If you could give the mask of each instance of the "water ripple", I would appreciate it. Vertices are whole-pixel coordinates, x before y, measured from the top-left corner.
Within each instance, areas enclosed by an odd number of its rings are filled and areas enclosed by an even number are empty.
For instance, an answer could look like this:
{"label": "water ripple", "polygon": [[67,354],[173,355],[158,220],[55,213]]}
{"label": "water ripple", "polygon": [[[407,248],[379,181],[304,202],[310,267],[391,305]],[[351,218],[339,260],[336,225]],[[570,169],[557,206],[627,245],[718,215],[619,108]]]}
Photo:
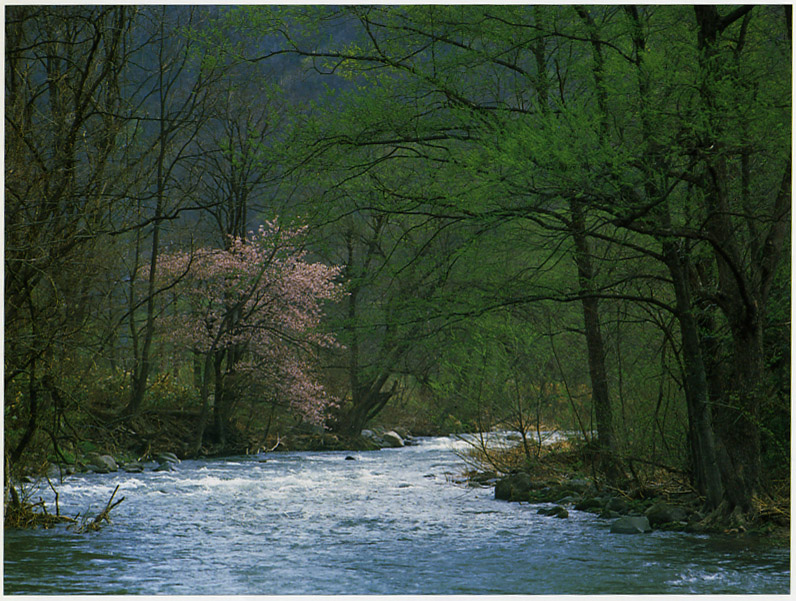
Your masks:
{"label": "water ripple", "polygon": [[[469,488],[453,484],[444,474],[460,474],[465,467],[455,452],[468,444],[451,438],[433,438],[407,449],[357,453],[357,461],[345,461],[345,453],[288,453],[223,460],[183,461],[176,472],[129,474],[83,475],[67,479],[59,488],[62,514],[100,510],[117,484],[126,500],[113,511],[113,523],[99,532],[83,536],[62,530],[5,532],[5,593],[37,594],[385,594],[522,594],[785,593],[789,591],[789,551],[732,539],[661,532],[643,536],[611,535],[608,522],[574,510],[566,521],[536,515],[536,506],[496,501],[490,488]],[[52,503],[45,486],[35,494]]]}

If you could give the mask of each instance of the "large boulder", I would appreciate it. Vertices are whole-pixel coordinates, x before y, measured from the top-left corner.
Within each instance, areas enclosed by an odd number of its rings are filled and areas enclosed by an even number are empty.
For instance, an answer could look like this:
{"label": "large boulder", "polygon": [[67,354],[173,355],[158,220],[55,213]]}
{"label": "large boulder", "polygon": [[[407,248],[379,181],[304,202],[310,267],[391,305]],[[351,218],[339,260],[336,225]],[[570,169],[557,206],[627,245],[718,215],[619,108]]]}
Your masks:
{"label": "large boulder", "polygon": [[581,511],[598,512],[602,511],[604,504],[603,500],[601,498],[597,497],[586,496],[576,503],[574,507],[577,510]]}
{"label": "large boulder", "polygon": [[368,429],[364,429],[360,433],[361,437],[371,442],[377,448],[382,448],[388,446],[385,441],[381,433]]}
{"label": "large boulder", "polygon": [[612,525],[610,529],[611,533],[628,534],[634,534],[651,532],[652,530],[648,519],[644,516],[625,516],[616,520]]}
{"label": "large boulder", "polygon": [[405,446],[404,442],[401,436],[396,432],[391,430],[384,433],[381,437],[387,447],[397,448]]}
{"label": "large boulder", "polygon": [[114,458],[109,455],[100,455],[97,453],[90,453],[87,458],[88,460],[87,467],[93,471],[99,473],[106,473],[115,472],[118,470],[118,466]]}
{"label": "large boulder", "polygon": [[676,506],[663,502],[657,502],[651,506],[645,511],[645,515],[652,526],[659,526],[666,523],[681,522],[686,521],[687,517],[687,512],[682,507]]}
{"label": "large boulder", "polygon": [[574,505],[578,503],[581,499],[578,495],[568,495],[563,497],[557,498],[554,502],[558,505]]}
{"label": "large boulder", "polygon": [[528,500],[532,485],[530,475],[524,472],[517,472],[506,477],[498,481],[495,486],[495,498],[500,500],[515,501],[519,501]]}

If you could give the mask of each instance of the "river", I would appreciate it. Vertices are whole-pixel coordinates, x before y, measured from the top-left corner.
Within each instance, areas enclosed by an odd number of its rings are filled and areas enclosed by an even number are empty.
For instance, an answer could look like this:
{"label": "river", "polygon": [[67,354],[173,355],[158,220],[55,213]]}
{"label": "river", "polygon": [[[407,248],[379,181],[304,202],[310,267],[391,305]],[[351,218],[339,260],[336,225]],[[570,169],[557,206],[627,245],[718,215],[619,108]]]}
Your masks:
{"label": "river", "polygon": [[[567,520],[537,515],[538,506],[495,501],[492,488],[473,488],[455,482],[465,466],[457,452],[465,443],[452,438],[423,438],[417,446],[369,452],[306,452],[274,453],[217,460],[183,461],[175,472],[84,474],[70,477],[58,486],[61,514],[99,513],[118,484],[125,500],[111,512],[112,523],[95,533],[79,534],[63,529],[4,532],[4,594],[274,595],[279,594],[657,594],[788,593],[790,585],[790,552],[753,539],[656,531],[645,535],[610,534],[610,522],[573,510]],[[47,486],[36,492],[51,506],[53,495]]]}

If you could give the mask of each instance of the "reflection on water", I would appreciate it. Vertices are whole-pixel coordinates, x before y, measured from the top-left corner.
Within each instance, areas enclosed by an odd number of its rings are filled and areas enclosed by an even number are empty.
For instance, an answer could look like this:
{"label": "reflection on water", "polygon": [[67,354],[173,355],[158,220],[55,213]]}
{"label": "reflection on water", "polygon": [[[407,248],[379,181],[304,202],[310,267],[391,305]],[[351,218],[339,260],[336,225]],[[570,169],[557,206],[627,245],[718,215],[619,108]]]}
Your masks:
{"label": "reflection on water", "polygon": [[[450,438],[431,438],[414,447],[355,453],[356,461],[345,460],[346,453],[288,453],[236,458],[232,461],[184,461],[177,472],[72,476],[59,487],[61,511],[67,515],[101,510],[117,483],[126,500],[113,511],[113,524],[96,533],[77,535],[64,530],[6,532],[4,592],[36,594],[490,594],[789,593],[789,552],[751,540],[662,532],[636,536],[610,535],[608,522],[574,510],[567,521],[538,516],[533,505],[494,501],[492,488],[470,488],[452,484],[450,475],[462,472],[463,462],[455,453],[467,444]],[[48,489],[35,493],[49,502]]]}

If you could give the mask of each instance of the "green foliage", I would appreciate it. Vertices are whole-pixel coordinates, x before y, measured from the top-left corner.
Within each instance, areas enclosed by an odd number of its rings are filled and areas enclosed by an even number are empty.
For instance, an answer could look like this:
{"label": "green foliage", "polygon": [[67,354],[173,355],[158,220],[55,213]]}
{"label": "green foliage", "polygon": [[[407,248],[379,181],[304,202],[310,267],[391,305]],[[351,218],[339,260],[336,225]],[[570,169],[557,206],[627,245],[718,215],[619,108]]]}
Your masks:
{"label": "green foliage", "polygon": [[191,380],[186,377],[180,378],[169,372],[164,372],[156,376],[147,388],[145,406],[157,409],[162,408],[177,409],[175,408],[198,407],[199,403],[199,392]]}
{"label": "green foliage", "polygon": [[91,452],[96,452],[99,450],[97,446],[94,442],[86,440],[78,442],[77,446],[81,452],[85,455]]}
{"label": "green foliage", "polygon": [[[692,6],[405,5],[401,6],[253,6],[125,11],[96,8],[70,12],[13,10],[7,33],[7,155],[5,435],[11,449],[31,435],[31,456],[52,456],[52,440],[79,440],[92,419],[116,414],[131,396],[130,381],[141,369],[145,319],[171,314],[182,306],[167,284],[150,300],[140,274],[156,231],[167,249],[188,249],[244,233],[262,217],[310,225],[306,243],[311,256],[342,267],[349,298],[330,310],[326,322],[343,346],[325,351],[328,373],[351,421],[402,419],[438,431],[549,427],[582,431],[589,440],[596,425],[581,295],[595,296],[619,454],[685,469],[689,462],[686,364],[668,247],[682,264],[716,411],[730,398],[747,403],[736,377],[743,319],[759,315],[763,372],[748,388],[762,397],[743,408],[761,433],[764,471],[779,475],[787,467],[790,426],[790,294],[788,170],[791,132],[791,50],[781,6],[754,6],[705,44]],[[191,353],[154,331],[144,408],[197,408]],[[92,90],[82,90],[79,68],[48,75],[66,46],[78,57],[90,50],[79,33],[87,22],[97,22],[106,51],[117,34],[152,39],[132,55],[111,55],[88,71]],[[271,416],[260,413],[266,388],[240,395],[242,424],[256,431],[282,431],[292,421],[277,403]],[[146,87],[157,49],[169,57],[161,73],[170,84]],[[38,84],[58,80],[60,98],[88,98],[79,115]],[[46,24],[59,24],[62,45],[40,44]],[[152,173],[158,173],[163,207],[154,212]],[[69,147],[67,133],[86,130],[80,145]],[[162,90],[162,121],[149,102]],[[77,165],[71,179],[60,176],[66,164]],[[724,18],[736,9],[709,6]]]}

